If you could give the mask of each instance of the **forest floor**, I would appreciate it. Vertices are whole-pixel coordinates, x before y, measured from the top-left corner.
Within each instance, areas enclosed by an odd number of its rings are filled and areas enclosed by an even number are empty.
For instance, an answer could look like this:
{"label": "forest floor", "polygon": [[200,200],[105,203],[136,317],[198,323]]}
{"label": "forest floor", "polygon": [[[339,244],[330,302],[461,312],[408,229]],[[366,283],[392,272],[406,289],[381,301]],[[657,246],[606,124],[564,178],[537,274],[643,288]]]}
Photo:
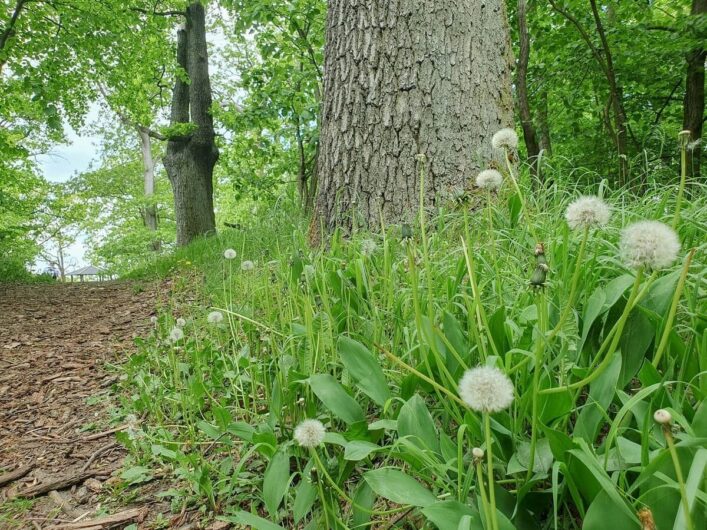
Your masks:
{"label": "forest floor", "polygon": [[126,452],[115,440],[115,433],[125,428],[111,413],[110,388],[118,377],[107,368],[112,363],[118,362],[133,348],[133,338],[148,334],[156,302],[157,286],[123,282],[85,283],[0,286],[0,528],[122,528],[143,518],[152,509],[145,503],[123,491],[123,501],[115,503],[116,491],[120,491],[120,470]]}

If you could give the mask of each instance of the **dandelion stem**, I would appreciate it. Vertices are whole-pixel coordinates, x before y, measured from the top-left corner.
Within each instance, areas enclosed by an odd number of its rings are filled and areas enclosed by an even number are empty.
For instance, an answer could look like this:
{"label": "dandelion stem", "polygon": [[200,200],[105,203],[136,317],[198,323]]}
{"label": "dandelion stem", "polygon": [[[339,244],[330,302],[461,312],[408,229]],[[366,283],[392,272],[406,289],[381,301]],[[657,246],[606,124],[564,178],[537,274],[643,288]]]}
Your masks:
{"label": "dandelion stem", "polygon": [[533,474],[535,459],[535,453],[537,441],[538,423],[540,379],[546,342],[545,334],[547,327],[547,303],[545,298],[544,291],[540,289],[537,295],[537,300],[536,304],[538,316],[538,336],[535,351],[535,359],[533,371],[532,396],[532,409],[531,432],[530,450],[528,468],[526,477],[526,481],[530,480]]}
{"label": "dandelion stem", "polygon": [[493,441],[490,424],[490,413],[484,413],[485,436],[486,438],[488,485],[489,490],[490,506],[492,529],[497,530],[499,529],[498,521],[496,511],[495,493],[493,471],[493,454],[492,447]]}
{"label": "dandelion stem", "polygon": [[481,497],[482,507],[484,512],[485,520],[485,527],[492,524],[492,520],[490,512],[489,504],[484,485],[482,468],[481,463],[481,458],[476,461],[477,486]]}
{"label": "dandelion stem", "polygon": [[694,530],[694,526],[692,520],[690,512],[689,500],[687,494],[685,483],[681,467],[671,430],[670,424],[665,424],[663,427],[663,431],[671,456],[675,470],[676,476],[679,486],[681,497],[682,505],[684,512],[686,525],[688,530]]}
{"label": "dandelion stem", "polygon": [[533,225],[530,221],[528,208],[523,194],[515,177],[508,151],[506,151],[505,159],[510,179],[521,203],[521,210],[525,215],[527,224],[536,243],[540,241]]}
{"label": "dandelion stem", "polygon": [[686,279],[690,266],[692,260],[696,250],[693,248],[688,255],[679,278],[668,315],[665,321],[663,332],[659,345],[655,353],[652,365],[657,368],[667,345],[681,295],[683,291]]}
{"label": "dandelion stem", "polygon": [[687,173],[687,144],[689,139],[689,135],[680,133],[681,161],[681,175],[674,216],[671,226],[674,230],[679,223],[682,203],[686,181]]}
{"label": "dandelion stem", "polygon": [[555,327],[548,336],[548,341],[553,339],[562,329],[566,320],[570,314],[575,301],[575,300],[579,277],[582,270],[581,265],[583,261],[589,233],[589,226],[585,227],[582,239],[575,263],[573,276],[571,282],[570,293],[566,304],[562,311]]}

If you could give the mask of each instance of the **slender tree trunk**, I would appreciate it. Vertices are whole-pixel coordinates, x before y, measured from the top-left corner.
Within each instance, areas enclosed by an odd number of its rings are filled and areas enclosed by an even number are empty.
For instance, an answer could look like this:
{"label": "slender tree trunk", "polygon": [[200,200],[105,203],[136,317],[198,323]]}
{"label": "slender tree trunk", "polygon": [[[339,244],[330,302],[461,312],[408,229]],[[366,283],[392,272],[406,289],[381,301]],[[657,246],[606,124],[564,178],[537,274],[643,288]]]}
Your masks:
{"label": "slender tree trunk", "polygon": [[213,170],[219,155],[215,140],[215,134],[211,112],[212,97],[208,65],[204,7],[199,1],[188,5],[186,13],[186,26],[178,31],[177,54],[178,65],[187,73],[189,81],[180,78],[176,81],[172,99],[171,126],[184,126],[185,130],[172,135],[167,144],[164,164],[174,192],[177,245],[184,246],[197,237],[215,232],[215,218],[213,206]]}
{"label": "slender tree trunk", "polygon": [[7,60],[6,57],[7,53],[4,49],[14,34],[16,25],[22,11],[28,0],[17,0],[11,15],[8,21],[4,27],[0,28],[0,74],[2,69]]}
{"label": "slender tree trunk", "polygon": [[530,52],[530,40],[527,22],[527,0],[518,0],[517,11],[520,47],[520,52],[518,61],[517,82],[518,106],[528,158],[530,162],[532,174],[539,179],[538,165],[540,150],[535,127],[533,123],[528,96],[527,78]]}
{"label": "slender tree trunk", "polygon": [[[683,107],[683,130],[691,131],[690,141],[699,143],[693,144],[693,149],[688,149],[687,156],[687,168],[688,176],[695,178],[700,178],[701,154],[702,147],[700,144],[704,120],[705,102],[705,61],[707,57],[707,48],[703,44],[690,51],[687,57],[687,66],[685,92]],[[704,17],[707,12],[707,0],[693,0],[691,14],[696,17]]]}
{"label": "slender tree trunk", "polygon": [[[138,132],[141,143],[141,148],[144,172],[144,196],[146,204],[144,208],[143,215],[144,224],[148,230],[156,233],[157,229],[157,216],[156,209],[152,201],[154,194],[155,166],[152,154],[152,149],[151,138],[146,130],[138,128]],[[155,235],[151,244],[154,251],[159,251],[161,244]]]}
{"label": "slender tree trunk", "polygon": [[338,225],[349,231],[355,226],[377,227],[382,222],[409,222],[417,209],[420,193],[420,154],[425,156],[424,203],[430,205],[453,189],[467,184],[477,172],[501,154],[492,152],[490,138],[497,130],[513,124],[513,105],[510,87],[512,57],[505,4],[502,0],[422,0],[415,2],[392,2],[388,0],[330,0],[328,6],[320,146],[318,165],[319,184],[311,235],[313,242],[318,240],[320,225],[326,231]]}
{"label": "slender tree trunk", "polygon": [[547,90],[544,86],[539,93],[539,103],[537,113],[537,117],[540,135],[540,146],[546,156],[552,156],[552,147],[550,129],[550,124],[548,114],[548,95]]}
{"label": "slender tree trunk", "polygon": [[621,184],[627,183],[629,169],[628,158],[627,135],[628,130],[627,126],[628,122],[623,104],[623,93],[617,82],[613,61],[612,54],[596,4],[596,0],[590,0],[591,7],[597,31],[601,40],[605,63],[605,73],[609,85],[611,101],[614,115],[617,152],[619,159],[620,173],[619,180]]}

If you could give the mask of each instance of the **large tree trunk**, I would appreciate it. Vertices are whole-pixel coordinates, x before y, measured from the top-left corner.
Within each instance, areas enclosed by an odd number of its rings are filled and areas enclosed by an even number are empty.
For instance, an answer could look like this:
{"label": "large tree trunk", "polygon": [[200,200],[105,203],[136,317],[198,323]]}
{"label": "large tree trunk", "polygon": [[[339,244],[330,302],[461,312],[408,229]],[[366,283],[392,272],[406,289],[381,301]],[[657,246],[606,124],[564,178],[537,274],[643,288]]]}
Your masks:
{"label": "large tree trunk", "polygon": [[318,166],[319,184],[311,236],[316,242],[320,226],[327,230],[339,225],[348,230],[356,226],[377,227],[381,222],[409,222],[417,209],[420,188],[418,155],[425,155],[424,199],[428,206],[455,188],[465,185],[499,153],[493,153],[490,138],[499,128],[512,126],[513,106],[510,85],[512,59],[505,7],[503,0],[421,0],[417,2],[392,2],[388,0],[330,0],[328,6],[320,147]]}
{"label": "large tree trunk", "polygon": [[528,72],[530,49],[530,40],[527,22],[527,0],[518,0],[517,10],[520,50],[518,62],[517,81],[518,108],[520,116],[524,139],[527,151],[527,155],[531,165],[531,172],[537,179],[539,176],[538,165],[540,150],[535,127],[533,123],[528,96],[527,76]]}
{"label": "large tree trunk", "polygon": [[548,97],[547,88],[543,87],[539,94],[539,102],[537,112],[537,117],[540,135],[540,147],[544,153],[544,156],[552,156],[552,148],[548,106]]}
{"label": "large tree trunk", "polygon": [[[701,139],[704,120],[705,100],[705,61],[707,57],[707,50],[704,45],[700,45],[687,55],[687,68],[685,94],[683,108],[683,130],[691,131],[690,142],[696,142]],[[697,142],[692,149],[688,149],[687,156],[687,173],[689,177],[699,178],[700,172],[702,146]],[[691,12],[693,16],[698,17],[707,15],[707,0],[693,0]]]}
{"label": "large tree trunk", "polygon": [[[140,139],[144,173],[144,191],[145,205],[142,212],[144,223],[147,229],[154,233],[157,229],[157,215],[155,206],[151,203],[154,193],[155,166],[152,151],[151,139],[148,132],[141,128],[137,128]],[[151,244],[154,251],[158,251],[161,245],[159,239],[155,236]]]}
{"label": "large tree trunk", "polygon": [[174,192],[177,245],[184,246],[197,237],[215,232],[215,218],[213,206],[213,170],[219,154],[217,149],[211,112],[212,96],[209,76],[205,24],[205,10],[199,1],[188,6],[186,13],[186,26],[178,31],[177,58],[179,66],[183,68],[189,78],[188,82],[178,77],[173,94],[171,113],[171,126],[192,125],[181,131],[176,131],[168,140],[164,164]]}

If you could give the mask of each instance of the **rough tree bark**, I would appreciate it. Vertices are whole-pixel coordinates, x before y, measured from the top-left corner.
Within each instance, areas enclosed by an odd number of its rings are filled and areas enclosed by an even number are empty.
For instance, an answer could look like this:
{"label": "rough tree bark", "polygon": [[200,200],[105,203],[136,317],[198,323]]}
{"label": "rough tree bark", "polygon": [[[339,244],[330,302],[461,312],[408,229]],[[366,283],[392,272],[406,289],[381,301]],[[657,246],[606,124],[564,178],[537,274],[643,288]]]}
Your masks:
{"label": "rough tree bark", "polygon": [[[685,92],[683,107],[683,130],[691,131],[690,142],[701,140],[704,120],[705,102],[705,61],[707,57],[707,47],[698,44],[698,47],[690,51],[687,56],[687,66]],[[687,175],[693,178],[699,178],[701,169],[701,146],[698,142],[693,149],[689,149],[687,153]],[[693,0],[691,12],[693,17],[707,17],[707,0]],[[697,28],[698,35],[704,35],[704,29]]]}
{"label": "rough tree bark", "polygon": [[540,149],[535,127],[533,123],[528,96],[528,90],[527,79],[530,50],[530,39],[527,22],[527,0],[518,0],[517,7],[518,26],[519,32],[520,50],[518,62],[517,79],[518,106],[523,134],[529,160],[531,164],[531,172],[536,178],[539,177],[538,164]]}
{"label": "rough tree bark", "polygon": [[544,86],[539,93],[539,102],[537,112],[537,117],[540,135],[540,148],[544,151],[547,156],[552,156],[552,147],[550,129],[550,125],[548,113],[548,95],[547,90]]}
{"label": "rough tree bark", "polygon": [[347,230],[359,225],[376,228],[381,222],[408,222],[417,210],[419,194],[419,168],[416,155],[426,155],[424,201],[429,205],[455,188],[463,186],[497,154],[492,151],[490,138],[499,128],[512,126],[513,105],[510,87],[512,59],[505,6],[502,0],[421,0],[416,2],[380,0],[329,0],[327,20],[322,115],[318,169],[319,184],[310,237],[318,242],[320,226],[327,230],[339,225]]}
{"label": "rough tree bark", "polygon": [[171,111],[171,123],[172,127],[187,126],[184,130],[170,136],[167,145],[164,164],[174,192],[177,245],[186,245],[196,237],[215,232],[215,218],[213,206],[213,170],[219,156],[211,112],[212,96],[209,74],[205,24],[205,11],[201,2],[194,2],[186,8],[186,25],[178,31],[177,54],[178,65],[187,73],[188,81],[178,77],[174,88]]}

